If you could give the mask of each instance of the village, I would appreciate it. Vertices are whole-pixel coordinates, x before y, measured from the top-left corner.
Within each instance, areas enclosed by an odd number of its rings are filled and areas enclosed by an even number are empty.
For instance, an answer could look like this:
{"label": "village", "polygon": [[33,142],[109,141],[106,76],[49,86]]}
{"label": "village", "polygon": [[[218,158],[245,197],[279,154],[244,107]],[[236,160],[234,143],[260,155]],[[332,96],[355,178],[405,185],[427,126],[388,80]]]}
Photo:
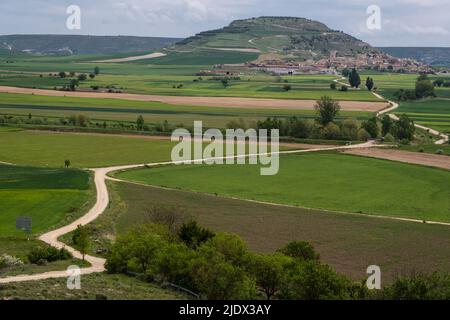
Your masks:
{"label": "village", "polygon": [[394,57],[385,53],[379,52],[363,54],[358,54],[356,57],[352,56],[338,56],[336,51],[332,51],[328,59],[318,59],[320,60],[307,59],[302,61],[281,59],[281,56],[274,56],[256,61],[240,64],[223,64],[215,65],[213,69],[200,71],[199,76],[237,76],[245,74],[244,70],[248,72],[263,72],[275,75],[309,75],[329,74],[334,75],[338,74],[338,70],[350,69],[355,68],[359,70],[370,70],[384,72],[391,72],[411,74],[422,73],[434,73],[434,70],[429,66],[412,59]]}

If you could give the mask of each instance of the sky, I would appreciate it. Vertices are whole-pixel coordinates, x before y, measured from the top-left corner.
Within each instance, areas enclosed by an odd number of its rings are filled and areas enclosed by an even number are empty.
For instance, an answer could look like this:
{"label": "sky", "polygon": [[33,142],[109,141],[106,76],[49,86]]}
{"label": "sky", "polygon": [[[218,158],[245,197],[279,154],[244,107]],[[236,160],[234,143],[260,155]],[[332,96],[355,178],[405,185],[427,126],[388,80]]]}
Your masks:
{"label": "sky", "polygon": [[[289,16],[302,17],[320,21],[332,28],[346,32],[375,46],[431,46],[450,47],[450,20],[448,16],[450,9],[450,0],[121,0],[28,0],[24,1],[10,0],[0,0],[0,34],[75,34],[156,36],[184,38],[202,31],[223,27],[234,20],[262,16]],[[70,5],[77,5],[81,10],[81,30],[70,30],[65,26],[69,15],[66,11]],[[376,5],[380,10],[380,29],[368,28],[366,21],[373,13],[367,14],[368,6]]]}

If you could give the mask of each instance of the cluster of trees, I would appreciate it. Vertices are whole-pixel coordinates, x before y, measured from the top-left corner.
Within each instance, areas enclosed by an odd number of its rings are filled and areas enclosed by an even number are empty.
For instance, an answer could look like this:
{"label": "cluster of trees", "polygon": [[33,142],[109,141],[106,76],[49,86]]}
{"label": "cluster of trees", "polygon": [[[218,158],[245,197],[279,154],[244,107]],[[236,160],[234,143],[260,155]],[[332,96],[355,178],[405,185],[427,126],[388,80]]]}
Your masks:
{"label": "cluster of trees", "polygon": [[215,233],[198,225],[194,220],[181,225],[178,229],[174,230],[167,225],[155,224],[142,225],[119,237],[108,254],[106,266],[109,273],[138,273],[143,280],[161,283],[173,283],[197,294],[202,298],[215,300],[242,299],[353,299],[364,298],[367,292],[362,283],[355,283],[334,271],[327,265],[320,262],[319,257],[310,244],[305,242],[293,242],[273,254],[258,254],[250,253],[245,244],[238,236],[225,233]]}
{"label": "cluster of trees", "polygon": [[88,75],[84,73],[81,73],[77,75],[75,72],[65,73],[67,72],[62,71],[58,73],[59,77],[63,79],[67,77],[71,78],[68,84],[62,86],[61,90],[66,91],[76,91],[77,87],[79,86],[80,82],[86,81],[88,77],[92,80],[98,75],[100,74],[100,69],[99,67],[95,67],[93,72],[92,72]]}
{"label": "cluster of trees", "polygon": [[258,129],[278,129],[281,136],[300,138],[324,139],[339,140],[360,140],[364,141],[372,137],[367,132],[363,126],[359,125],[357,121],[353,119],[347,119],[340,121],[336,120],[339,115],[340,109],[340,104],[329,97],[325,96],[316,102],[315,106],[317,117],[315,121],[302,119],[296,117],[292,117],[287,119],[269,118],[263,121],[258,121],[256,125]]}
{"label": "cluster of trees", "polygon": [[444,79],[435,79],[437,80],[433,81],[433,85],[436,87],[450,87],[450,82],[449,80],[445,81]]}
{"label": "cluster of trees", "polygon": [[292,117],[287,119],[269,118],[263,121],[258,121],[256,125],[257,129],[278,129],[281,136],[300,138],[325,139],[336,140],[356,140],[365,141],[371,138],[377,138],[381,136],[386,137],[393,143],[395,139],[411,141],[414,137],[415,129],[413,121],[409,119],[407,115],[401,115],[399,121],[393,121],[387,114],[381,121],[381,125],[378,118],[374,116],[360,123],[353,119],[336,120],[340,111],[339,103],[328,97],[322,97],[316,104],[315,108],[317,113],[317,117],[315,121],[300,119],[296,117]]}
{"label": "cluster of trees", "polygon": [[435,85],[429,78],[427,74],[422,74],[417,78],[414,90],[401,89],[395,92],[394,91],[394,96],[397,100],[402,101],[414,100],[419,99],[430,97],[435,97],[436,95],[434,91]]}
{"label": "cluster of trees", "polygon": [[272,254],[259,254],[250,252],[240,237],[225,233],[215,233],[199,225],[193,220],[189,220],[170,209],[154,208],[148,213],[151,223],[137,226],[125,234],[118,237],[107,256],[106,268],[109,273],[122,273],[137,276],[143,281],[154,282],[162,284],[171,283],[186,289],[204,299],[216,300],[249,299],[315,300],[324,299],[450,299],[450,275],[438,274],[429,275],[415,274],[408,277],[402,276],[381,290],[368,290],[364,281],[355,282],[336,272],[329,266],[320,261],[320,256],[308,242],[300,241],[293,241]]}

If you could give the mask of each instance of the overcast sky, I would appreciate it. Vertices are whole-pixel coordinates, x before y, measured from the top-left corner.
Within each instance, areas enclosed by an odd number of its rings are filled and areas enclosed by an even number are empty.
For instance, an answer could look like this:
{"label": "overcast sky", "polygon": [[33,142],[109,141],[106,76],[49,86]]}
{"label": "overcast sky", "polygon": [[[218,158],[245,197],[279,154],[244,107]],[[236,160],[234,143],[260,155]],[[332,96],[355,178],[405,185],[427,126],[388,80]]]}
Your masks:
{"label": "overcast sky", "polygon": [[[28,0],[24,1],[12,0],[0,0],[0,34],[22,34],[35,33],[58,34],[125,35],[152,36],[186,37],[201,31],[222,27],[237,19],[267,15],[304,17],[320,21],[335,29],[344,31],[376,46],[441,46],[450,47],[450,0],[267,0],[82,0]],[[77,5],[82,9],[81,30],[67,30],[66,25],[67,16],[66,10],[69,5]],[[381,30],[369,30],[366,25],[368,15],[366,11],[369,5],[378,5],[381,9]]]}

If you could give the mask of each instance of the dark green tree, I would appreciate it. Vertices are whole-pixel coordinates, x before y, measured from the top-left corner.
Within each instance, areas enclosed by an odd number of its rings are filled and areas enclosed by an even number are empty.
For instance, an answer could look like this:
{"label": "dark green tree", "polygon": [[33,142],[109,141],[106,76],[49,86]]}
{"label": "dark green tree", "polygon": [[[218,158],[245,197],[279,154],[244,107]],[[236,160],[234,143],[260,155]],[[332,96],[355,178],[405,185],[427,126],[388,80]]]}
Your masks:
{"label": "dark green tree", "polygon": [[390,134],[392,129],[393,123],[393,122],[390,116],[388,115],[384,115],[381,121],[382,129],[382,135],[383,137],[387,135],[389,132]]}
{"label": "dark green tree", "polygon": [[349,82],[351,86],[351,87],[355,88],[359,88],[361,81],[360,76],[357,71],[356,68],[353,68],[349,76]]}
{"label": "dark green tree", "polygon": [[368,77],[366,80],[366,87],[369,91],[373,91],[372,90],[374,86],[374,83],[373,78]]}
{"label": "dark green tree", "polygon": [[137,129],[139,130],[143,130],[145,122],[143,117],[141,114],[137,119],[136,123],[137,125]]}
{"label": "dark green tree", "polygon": [[331,98],[327,96],[322,96],[321,99],[316,102],[315,107],[316,112],[318,115],[317,122],[324,126],[325,126],[331,122],[333,122],[336,117],[339,113],[340,111],[340,107],[339,103],[335,101]]}

